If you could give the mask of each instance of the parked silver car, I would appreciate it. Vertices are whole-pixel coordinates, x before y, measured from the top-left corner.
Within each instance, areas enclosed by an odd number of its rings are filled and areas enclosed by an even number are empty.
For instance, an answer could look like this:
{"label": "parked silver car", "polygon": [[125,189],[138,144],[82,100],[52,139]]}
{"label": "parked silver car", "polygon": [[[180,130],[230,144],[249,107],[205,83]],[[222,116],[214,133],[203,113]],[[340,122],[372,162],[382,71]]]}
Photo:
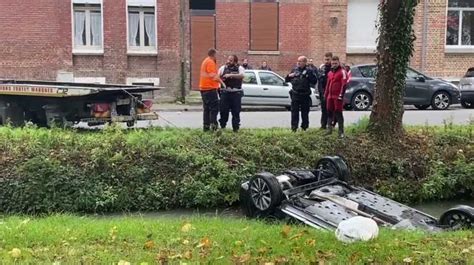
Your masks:
{"label": "parked silver car", "polygon": [[[291,89],[291,83],[286,83],[284,78],[274,72],[265,70],[246,70],[244,76],[242,88],[243,86],[244,95],[242,99],[242,105],[252,105],[275,106],[281,106],[289,109],[291,105],[291,101],[289,93]],[[312,106],[319,106],[320,102],[319,97],[312,88],[312,93],[311,94]]]}
{"label": "parked silver car", "polygon": [[474,67],[470,67],[472,68],[469,68],[464,76],[460,81],[459,87],[461,92],[461,105],[465,108],[474,108]]}

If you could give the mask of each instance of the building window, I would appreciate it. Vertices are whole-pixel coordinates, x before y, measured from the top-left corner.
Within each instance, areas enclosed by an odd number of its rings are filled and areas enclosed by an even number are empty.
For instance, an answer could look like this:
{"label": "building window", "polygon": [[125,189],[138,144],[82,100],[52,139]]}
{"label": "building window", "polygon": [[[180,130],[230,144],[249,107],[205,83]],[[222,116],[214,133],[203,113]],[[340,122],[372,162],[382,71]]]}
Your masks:
{"label": "building window", "polygon": [[279,47],[279,3],[275,0],[253,0],[250,4],[250,51],[278,51]]}
{"label": "building window", "polygon": [[128,0],[128,42],[129,52],[137,51],[140,52],[156,52],[157,41],[156,32],[156,24],[155,1],[151,0]]}
{"label": "building window", "polygon": [[101,4],[85,4],[73,3],[73,9],[74,43],[74,50],[102,50],[103,46],[102,18]]}
{"label": "building window", "polygon": [[449,0],[448,5],[447,23],[446,34],[446,46],[474,46],[474,1],[470,0]]}
{"label": "building window", "polygon": [[215,0],[190,0],[190,9],[193,10],[215,10]]}
{"label": "building window", "polygon": [[347,29],[347,53],[374,53],[376,48],[376,41],[378,34],[376,27],[379,0],[348,0]]}

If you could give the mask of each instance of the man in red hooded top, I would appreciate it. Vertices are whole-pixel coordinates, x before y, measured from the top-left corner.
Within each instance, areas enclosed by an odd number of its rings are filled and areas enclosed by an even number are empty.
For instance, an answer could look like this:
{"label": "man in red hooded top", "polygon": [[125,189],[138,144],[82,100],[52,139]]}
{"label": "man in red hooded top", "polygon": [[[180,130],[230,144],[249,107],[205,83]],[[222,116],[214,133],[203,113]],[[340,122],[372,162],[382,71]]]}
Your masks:
{"label": "man in red hooded top", "polygon": [[331,66],[332,68],[328,75],[328,79],[325,90],[326,107],[328,112],[328,134],[331,134],[334,126],[333,121],[338,122],[339,135],[341,138],[344,137],[344,120],[342,112],[343,112],[343,101],[345,89],[344,88],[347,82],[348,78],[347,72],[341,67],[339,59],[337,56],[333,56],[331,62]]}

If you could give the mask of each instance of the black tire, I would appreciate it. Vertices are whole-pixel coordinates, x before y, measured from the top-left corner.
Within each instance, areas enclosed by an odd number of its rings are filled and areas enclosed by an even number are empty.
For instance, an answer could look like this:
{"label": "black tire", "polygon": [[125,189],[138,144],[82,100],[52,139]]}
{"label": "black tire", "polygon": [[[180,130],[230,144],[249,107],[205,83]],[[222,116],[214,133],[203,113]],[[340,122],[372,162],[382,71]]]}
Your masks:
{"label": "black tire", "polygon": [[347,182],[351,181],[351,173],[348,164],[345,159],[339,156],[327,156],[322,158],[317,162],[316,167],[316,175],[318,178],[318,180],[321,180],[329,178],[336,178],[342,181]]}
{"label": "black tire", "polygon": [[368,92],[364,91],[357,91],[353,96],[351,101],[351,105],[355,111],[364,111],[369,109],[369,108],[372,104],[372,97]]}
{"label": "black tire", "polygon": [[464,229],[474,229],[474,208],[467,206],[457,206],[450,209],[441,215],[439,223],[442,227],[448,228],[453,230]]}
{"label": "black tire", "polygon": [[135,126],[136,122],[137,121],[127,121],[126,124],[128,128],[130,128],[134,126]]}
{"label": "black tire", "polygon": [[463,108],[470,109],[474,108],[474,104],[473,102],[469,102],[465,100],[462,100],[461,98],[461,104]]}
{"label": "black tire", "polygon": [[275,213],[276,208],[281,204],[284,196],[279,182],[273,174],[264,172],[256,175],[249,180],[248,185],[248,190],[241,190],[241,203],[244,214],[248,217],[265,217],[270,216]]}
{"label": "black tire", "polygon": [[353,110],[353,109],[352,105],[348,104],[344,105],[344,110],[348,111]]}
{"label": "black tire", "polygon": [[414,105],[417,109],[421,110],[425,110],[430,107],[429,103],[428,105]]}
{"label": "black tire", "polygon": [[434,110],[444,110],[448,109],[451,104],[451,98],[449,94],[447,92],[443,91],[439,91],[435,93],[432,98],[431,105]]}

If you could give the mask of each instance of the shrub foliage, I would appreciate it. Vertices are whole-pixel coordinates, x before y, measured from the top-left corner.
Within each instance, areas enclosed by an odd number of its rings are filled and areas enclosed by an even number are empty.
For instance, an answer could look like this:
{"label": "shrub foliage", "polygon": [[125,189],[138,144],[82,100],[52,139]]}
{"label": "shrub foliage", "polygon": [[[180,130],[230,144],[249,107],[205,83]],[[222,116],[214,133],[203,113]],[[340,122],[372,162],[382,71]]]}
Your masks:
{"label": "shrub foliage", "polygon": [[361,128],[355,127],[349,128],[348,138],[342,140],[326,136],[315,130],[296,134],[283,129],[261,130],[243,130],[237,134],[229,132],[214,134],[188,129],[157,129],[124,131],[113,127],[97,132],[86,132],[56,129],[48,130],[29,127],[21,128],[0,127],[0,212],[13,213],[86,212],[150,211],[182,207],[206,207],[225,206],[237,202],[239,186],[242,181],[258,171],[269,171],[274,173],[287,168],[312,167],[321,156],[339,154],[349,160],[355,184],[370,188],[394,199],[405,202],[446,199],[461,195],[472,196],[474,189],[474,155],[472,126],[456,127],[451,126],[443,128],[421,127],[407,129],[407,138],[395,148],[371,141]]}

